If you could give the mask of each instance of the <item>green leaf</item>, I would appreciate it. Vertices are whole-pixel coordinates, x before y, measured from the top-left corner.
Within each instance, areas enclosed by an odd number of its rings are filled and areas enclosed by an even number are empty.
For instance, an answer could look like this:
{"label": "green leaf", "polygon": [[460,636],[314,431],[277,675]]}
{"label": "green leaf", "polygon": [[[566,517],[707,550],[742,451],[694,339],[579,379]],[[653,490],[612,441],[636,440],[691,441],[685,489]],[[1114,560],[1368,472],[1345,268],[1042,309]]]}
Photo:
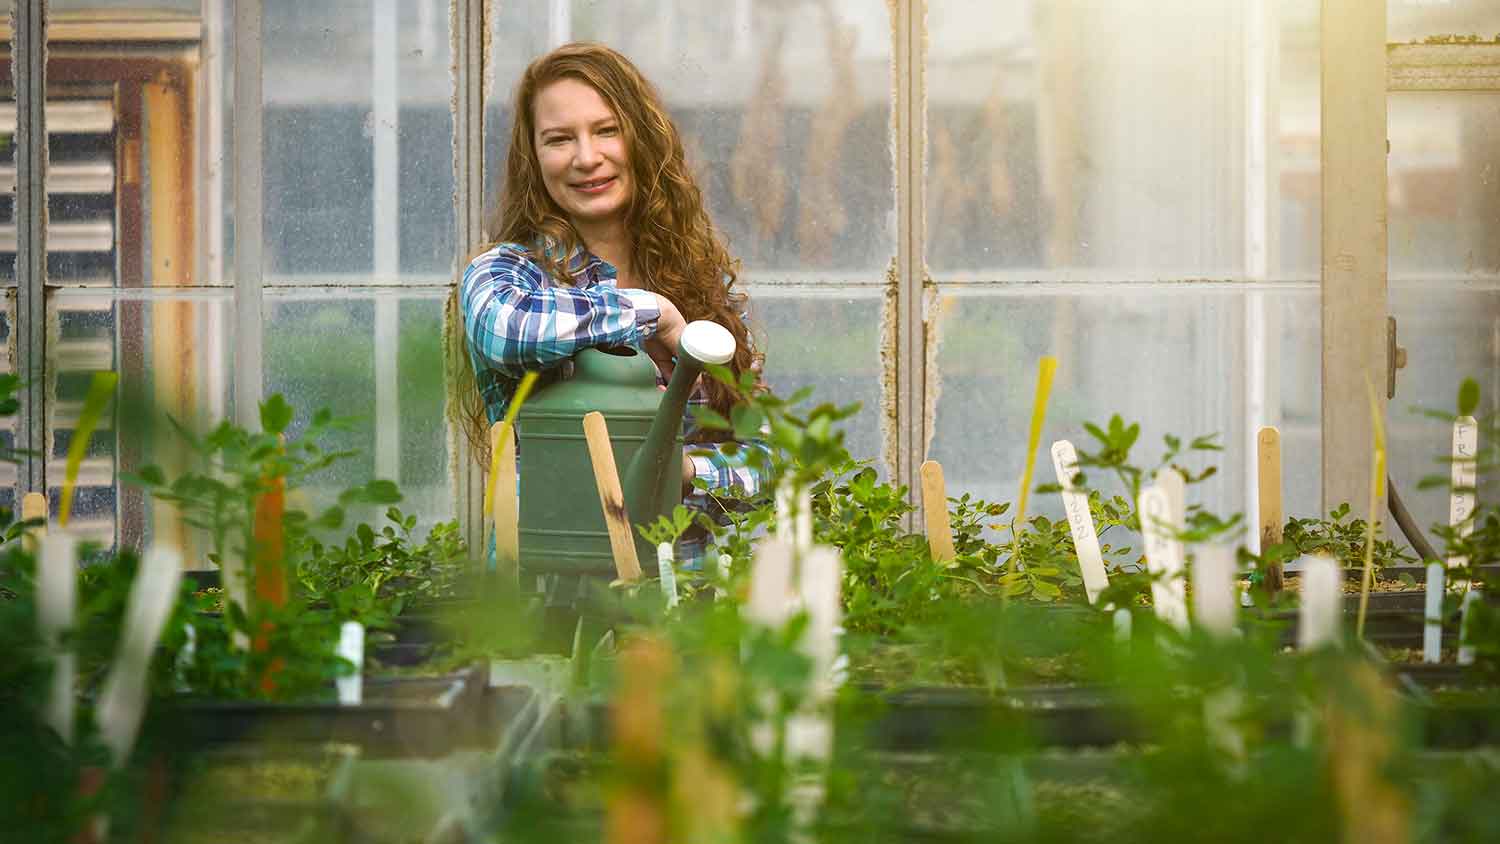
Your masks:
{"label": "green leaf", "polygon": [[267,433],[276,434],[283,433],[292,420],[294,413],[293,409],[281,394],[277,392],[260,405],[260,417],[263,430]]}
{"label": "green leaf", "polygon": [[1458,408],[1460,416],[1472,416],[1479,406],[1480,394],[1480,388],[1475,380],[1467,378],[1461,384],[1458,395]]}

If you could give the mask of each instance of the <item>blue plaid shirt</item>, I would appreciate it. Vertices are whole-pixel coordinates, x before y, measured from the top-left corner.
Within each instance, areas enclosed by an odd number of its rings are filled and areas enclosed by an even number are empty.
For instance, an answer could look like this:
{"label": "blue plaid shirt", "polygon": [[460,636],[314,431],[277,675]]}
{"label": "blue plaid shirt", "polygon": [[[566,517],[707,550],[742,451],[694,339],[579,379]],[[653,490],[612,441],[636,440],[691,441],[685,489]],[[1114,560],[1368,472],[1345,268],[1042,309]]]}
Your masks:
{"label": "blue plaid shirt", "polygon": [[[465,270],[459,293],[460,308],[474,372],[492,424],[502,418],[521,377],[529,370],[549,371],[584,348],[625,345],[639,349],[655,333],[659,313],[654,295],[645,290],[616,287],[616,269],[604,260],[580,250],[567,264],[574,275],[572,286],[550,278],[522,245],[504,242],[475,258]],[[720,517],[723,511],[714,496],[732,492],[749,498],[761,495],[764,478],[747,462],[751,450],[767,448],[764,442],[752,441],[726,449],[720,444],[690,444],[685,451],[696,469],[695,490],[684,499],[685,506]],[[706,535],[695,526],[679,542],[675,554],[680,567],[698,568],[704,555]],[[683,433],[689,436],[698,428],[690,408],[707,403],[701,386],[690,398]]]}

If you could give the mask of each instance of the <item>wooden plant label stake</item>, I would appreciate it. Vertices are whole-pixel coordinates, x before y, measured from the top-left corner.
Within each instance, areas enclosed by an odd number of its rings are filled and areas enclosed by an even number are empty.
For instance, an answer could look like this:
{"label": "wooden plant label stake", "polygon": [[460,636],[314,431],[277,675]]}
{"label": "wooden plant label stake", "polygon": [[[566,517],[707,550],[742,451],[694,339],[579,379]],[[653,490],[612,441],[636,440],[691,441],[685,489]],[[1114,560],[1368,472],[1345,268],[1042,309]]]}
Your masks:
{"label": "wooden plant label stake", "polygon": [[1445,589],[1445,577],[1446,571],[1443,564],[1435,561],[1428,563],[1425,590],[1425,601],[1423,647],[1423,663],[1437,663],[1441,661],[1442,623],[1442,608]]}
{"label": "wooden plant label stake", "polygon": [[657,557],[660,586],[665,599],[665,605],[668,610],[674,609],[678,605],[679,597],[675,575],[672,543],[662,542],[657,547]]}
{"label": "wooden plant label stake", "polygon": [[1173,523],[1169,493],[1158,485],[1150,485],[1141,490],[1138,502],[1149,572],[1154,576],[1152,587],[1154,609],[1158,618],[1184,632],[1188,629],[1188,617],[1183,580],[1183,554],[1181,542],[1170,534]]}
{"label": "wooden plant label stake", "polygon": [[47,534],[47,521],[49,517],[47,497],[42,493],[32,492],[24,495],[22,499],[21,514],[22,521],[41,520],[41,525],[28,529],[25,535],[24,547],[35,553],[39,543]]}
{"label": "wooden plant label stake", "polygon": [[922,502],[925,530],[931,555],[936,562],[944,563],[953,560],[956,556],[948,507],[944,475],[941,465],[937,461],[927,460],[921,464],[919,471],[920,475]]}
{"label": "wooden plant label stake", "polygon": [[[1476,502],[1478,431],[1476,420],[1470,416],[1463,416],[1454,421],[1452,441],[1451,488],[1449,524],[1465,538],[1472,534],[1474,523],[1473,516]],[[1466,566],[1468,562],[1467,556],[1455,555],[1447,559],[1448,568]]]}
{"label": "wooden plant label stake", "polygon": [[361,623],[354,621],[347,621],[342,624],[340,638],[337,648],[337,655],[354,664],[354,673],[336,678],[336,682],[339,702],[341,706],[356,706],[362,704],[362,675],[364,655],[365,629]]}
{"label": "wooden plant label stake", "polygon": [[1069,440],[1057,440],[1051,447],[1051,456],[1058,483],[1062,490],[1061,495],[1089,603],[1096,604],[1099,596],[1108,586],[1108,577],[1089,505],[1088,492],[1078,490],[1072,481],[1077,472],[1078,458],[1074,445]]}
{"label": "wooden plant label stake", "polygon": [[112,754],[112,761],[117,767],[124,764],[134,743],[144,711],[146,691],[146,673],[168,617],[177,599],[183,569],[181,553],[174,549],[154,546],[146,551],[130,594],[117,652],[98,700],[96,717],[102,740]]}
{"label": "wooden plant label stake", "polygon": [[1214,635],[1225,637],[1234,634],[1236,621],[1235,578],[1235,553],[1232,547],[1217,543],[1207,543],[1198,547],[1192,567],[1194,613],[1198,625]]}
{"label": "wooden plant label stake", "polygon": [[[1260,549],[1263,556],[1270,547],[1282,543],[1285,518],[1282,491],[1282,463],[1280,434],[1277,428],[1268,426],[1260,429],[1257,435],[1257,481],[1259,505],[1259,529]],[[1262,587],[1271,594],[1279,593],[1284,587],[1283,565],[1279,562],[1267,564]]]}
{"label": "wooden plant label stake", "polygon": [[516,467],[516,446],[513,428],[501,420],[491,427],[491,448],[498,449],[497,458],[492,462],[495,475],[491,517],[494,526],[497,571],[505,583],[514,584],[519,579],[519,521]]}
{"label": "wooden plant label stake", "polygon": [[1322,554],[1306,555],[1301,558],[1301,605],[1299,610],[1298,647],[1305,650],[1337,644],[1342,602],[1342,572],[1338,564],[1332,557]]}
{"label": "wooden plant label stake", "polygon": [[37,582],[37,599],[36,608],[40,638],[54,661],[49,698],[45,709],[46,721],[66,743],[72,743],[75,702],[74,685],[76,673],[76,659],[74,653],[61,649],[61,638],[64,631],[72,626],[76,617],[77,587],[76,538],[64,531],[42,539]]}
{"label": "wooden plant label stake", "polygon": [[601,504],[604,514],[618,578],[623,581],[632,582],[641,579],[641,570],[627,512],[605,419],[599,412],[590,412],[583,417],[583,425]]}
{"label": "wooden plant label stake", "polygon": [[1471,631],[1470,622],[1472,605],[1478,602],[1481,598],[1481,590],[1471,588],[1463,596],[1460,626],[1460,644],[1458,648],[1456,660],[1459,665],[1472,665],[1475,660],[1475,648],[1469,642]]}

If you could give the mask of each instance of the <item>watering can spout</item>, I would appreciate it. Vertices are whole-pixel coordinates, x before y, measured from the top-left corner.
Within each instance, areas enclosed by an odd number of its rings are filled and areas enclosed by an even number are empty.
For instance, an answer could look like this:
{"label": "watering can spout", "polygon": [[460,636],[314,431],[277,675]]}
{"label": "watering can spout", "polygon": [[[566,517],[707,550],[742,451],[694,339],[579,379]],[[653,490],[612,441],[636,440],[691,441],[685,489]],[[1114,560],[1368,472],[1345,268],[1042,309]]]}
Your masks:
{"label": "watering can spout", "polygon": [[729,363],[736,351],[736,340],[726,328],[709,321],[695,321],[686,326],[681,339],[674,371],[643,443],[631,460],[624,474],[622,487],[626,508],[634,522],[651,523],[657,514],[669,513],[680,499],[670,493],[680,488],[682,470],[680,452],[675,445],[681,429],[686,406],[698,378],[705,366]]}

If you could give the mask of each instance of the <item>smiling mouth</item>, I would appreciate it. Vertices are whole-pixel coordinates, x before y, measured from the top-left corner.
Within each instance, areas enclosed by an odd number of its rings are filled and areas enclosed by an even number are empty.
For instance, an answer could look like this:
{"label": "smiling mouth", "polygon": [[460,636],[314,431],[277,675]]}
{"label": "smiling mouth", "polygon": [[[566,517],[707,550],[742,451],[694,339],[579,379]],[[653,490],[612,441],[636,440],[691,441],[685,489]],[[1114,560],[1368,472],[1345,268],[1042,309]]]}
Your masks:
{"label": "smiling mouth", "polygon": [[596,193],[600,192],[615,182],[616,177],[608,177],[608,178],[592,180],[586,182],[576,183],[573,185],[574,189],[587,193]]}

